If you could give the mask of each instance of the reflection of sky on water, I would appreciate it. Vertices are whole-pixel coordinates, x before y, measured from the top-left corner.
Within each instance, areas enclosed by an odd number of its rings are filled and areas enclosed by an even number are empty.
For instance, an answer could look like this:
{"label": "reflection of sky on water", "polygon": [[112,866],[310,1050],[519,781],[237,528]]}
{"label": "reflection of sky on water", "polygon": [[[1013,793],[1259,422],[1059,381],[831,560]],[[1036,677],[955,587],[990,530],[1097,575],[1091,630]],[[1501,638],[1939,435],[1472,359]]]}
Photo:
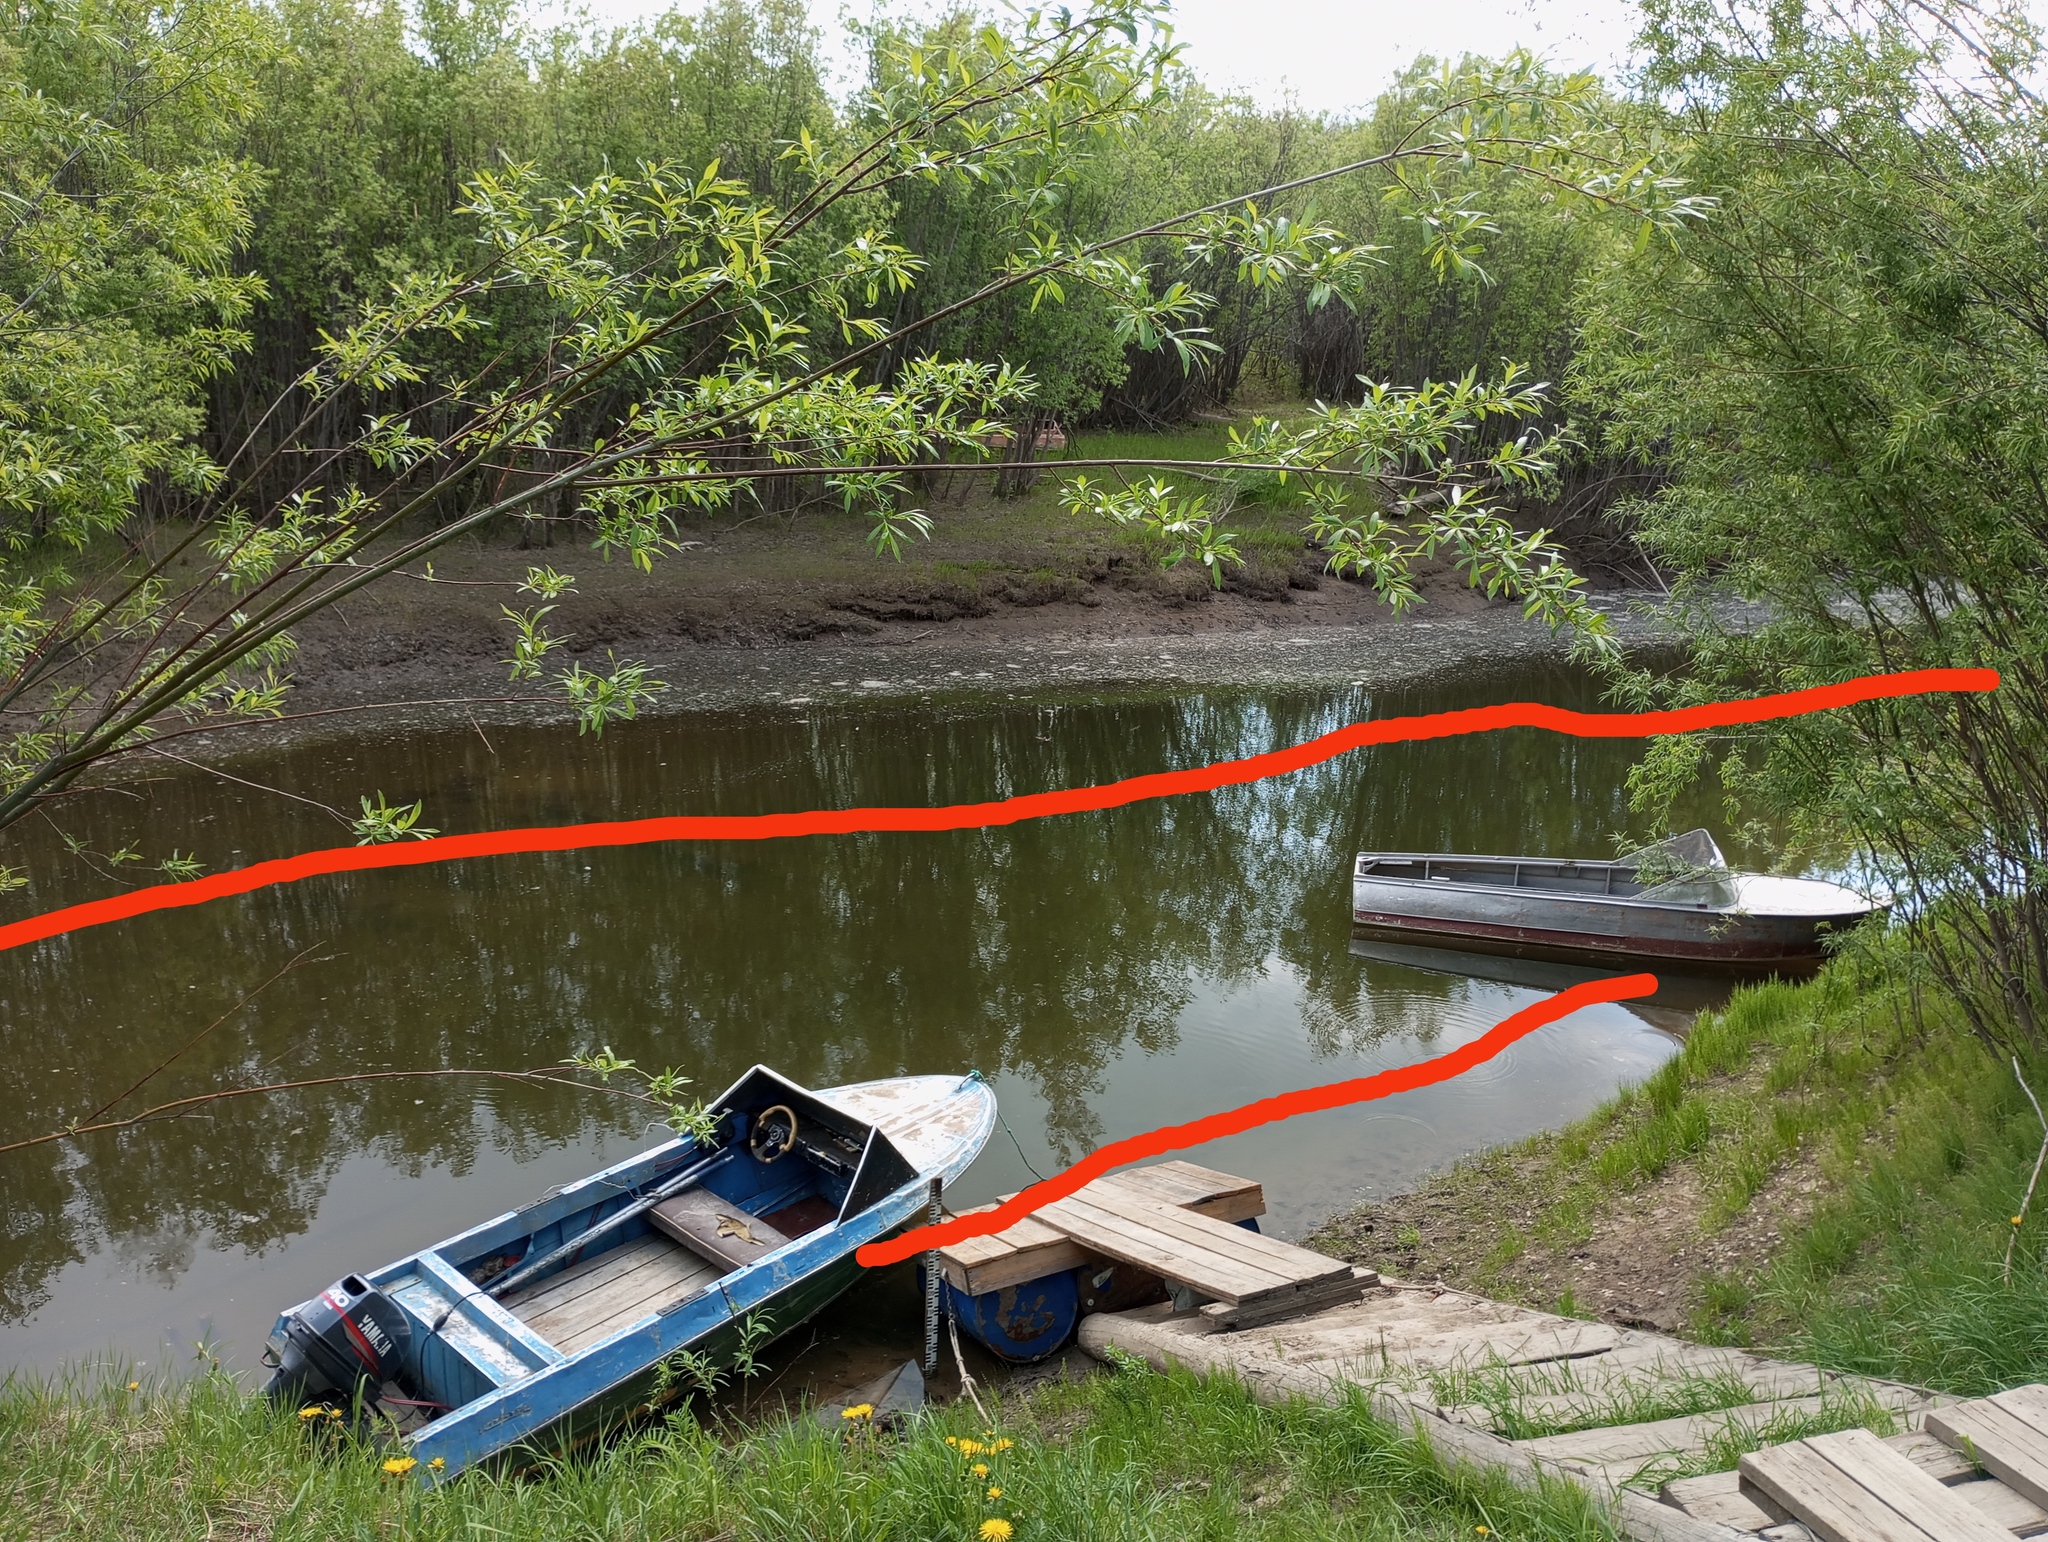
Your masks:
{"label": "reflection of sky on water", "polygon": [[[1335,1210],[1404,1189],[1470,1151],[1538,1132],[1588,1112],[1623,1082],[1642,1080],[1671,1054],[1675,1041],[1617,1006],[1602,1004],[1548,1025],[1479,1067],[1438,1086],[1256,1128],[1182,1153],[1190,1161],[1263,1180],[1269,1209],[1267,1231],[1297,1237]],[[1365,986],[1346,1033],[1313,1032],[1303,1020],[1301,983],[1277,960],[1267,975],[1231,991],[1202,993],[1181,1012],[1176,1059],[1201,1068],[1201,1077],[1162,1077],[1150,1056],[1126,1053],[1107,1068],[1097,1105],[1110,1111],[1103,1138],[1118,1139],[1287,1091],[1355,1078],[1451,1052],[1546,993],[1474,982],[1444,998],[1413,989],[1416,975],[1387,967]],[[1030,1180],[1000,1131],[968,1182],[992,1184],[989,1197]],[[1053,1154],[1027,1144],[1033,1163],[1045,1172]]]}
{"label": "reflection of sky on water", "polygon": [[[1522,731],[1371,751],[1264,784],[989,831],[660,847],[523,857],[327,879],[94,930],[10,954],[0,1014],[0,1141],[58,1127],[135,1080],[302,948],[336,955],[283,978],[150,1085],[150,1101],[257,1082],[431,1066],[535,1067],[605,1043],[644,1062],[681,1064],[712,1090],[760,1060],[814,1086],[906,1072],[981,1068],[1033,1162],[1046,1172],[1106,1140],[1445,1051],[1544,993],[1354,956],[1347,945],[1350,854],[1363,847],[1603,854],[1618,824],[1630,747]],[[624,1106],[528,1086],[407,1080],[217,1105],[206,1116],[0,1159],[0,1364],[52,1365],[108,1347],[151,1358],[162,1333],[187,1343],[209,1322],[237,1364],[249,1366],[274,1311],[342,1274],[431,1242],[643,1144],[639,1117]],[[538,728],[306,744],[239,772],[337,803],[378,785],[448,830],[690,812],[972,801],[1238,756],[1296,742],[1348,720],[1522,698],[1594,706],[1584,682],[1550,669],[1523,669],[1451,688],[1307,695],[1136,693],[1041,707],[1032,700],[672,717],[627,725],[596,746]],[[1658,1064],[1671,1042],[1616,1006],[1550,1026],[1459,1083],[1249,1132],[1189,1155],[1264,1180],[1277,1228],[1296,1235],[1328,1210],[1404,1185],[1464,1152],[1568,1119]],[[185,776],[152,786],[149,808],[107,797],[80,814],[96,846],[194,844],[215,867],[333,842],[332,830],[300,806]],[[97,892],[54,852],[39,852],[18,915]],[[1001,1132],[957,1195],[970,1204],[1029,1180]]]}

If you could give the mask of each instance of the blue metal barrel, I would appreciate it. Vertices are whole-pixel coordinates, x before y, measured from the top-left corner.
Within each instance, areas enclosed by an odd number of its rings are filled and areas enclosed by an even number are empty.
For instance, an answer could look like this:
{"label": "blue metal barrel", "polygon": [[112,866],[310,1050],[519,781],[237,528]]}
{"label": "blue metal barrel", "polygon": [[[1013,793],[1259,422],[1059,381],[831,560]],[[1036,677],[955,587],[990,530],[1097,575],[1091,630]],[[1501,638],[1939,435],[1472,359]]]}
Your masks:
{"label": "blue metal barrel", "polygon": [[[1166,1296],[1158,1279],[1124,1264],[1059,1272],[978,1296],[970,1296],[947,1281],[947,1298],[961,1329],[1003,1361],[1026,1364],[1050,1356],[1065,1344],[1078,1323],[1085,1291],[1089,1310],[1116,1310]],[[1256,1218],[1237,1222],[1243,1229],[1260,1232]]]}
{"label": "blue metal barrel", "polygon": [[1073,1271],[1064,1271],[978,1296],[969,1296],[947,1282],[946,1289],[960,1327],[997,1357],[1011,1363],[1026,1363],[1044,1358],[1062,1347],[1074,1330],[1079,1316],[1078,1294]]}

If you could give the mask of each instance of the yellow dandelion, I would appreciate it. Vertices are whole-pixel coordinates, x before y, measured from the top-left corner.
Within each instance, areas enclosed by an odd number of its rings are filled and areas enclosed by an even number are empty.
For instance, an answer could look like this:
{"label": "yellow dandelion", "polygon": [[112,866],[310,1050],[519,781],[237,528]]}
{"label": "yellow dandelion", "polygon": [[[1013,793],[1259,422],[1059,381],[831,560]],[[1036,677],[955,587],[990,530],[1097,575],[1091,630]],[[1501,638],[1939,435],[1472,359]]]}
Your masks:
{"label": "yellow dandelion", "polygon": [[2022,1216],[2018,1215],[2014,1215],[2011,1219],[2011,1224],[2016,1227],[2021,1226],[2023,1222]]}
{"label": "yellow dandelion", "polygon": [[990,1501],[999,1500],[1005,1491],[999,1486],[991,1486],[986,1491],[987,1497]]}
{"label": "yellow dandelion", "polygon": [[955,1444],[960,1453],[967,1456],[973,1456],[981,1454],[985,1448],[977,1441],[966,1439],[960,1439]]}
{"label": "yellow dandelion", "polygon": [[340,1420],[343,1416],[340,1410],[332,1408],[328,1408],[325,1413],[330,1420]]}
{"label": "yellow dandelion", "polygon": [[139,1381],[131,1380],[127,1385],[127,1390],[131,1392],[139,1390]]}
{"label": "yellow dandelion", "polygon": [[850,1420],[871,1419],[874,1413],[873,1404],[863,1403],[856,1405],[851,1405],[841,1410],[841,1419]]}
{"label": "yellow dandelion", "polygon": [[1006,1438],[994,1440],[992,1449],[997,1452],[1005,1451],[1011,1448],[1014,1444],[1013,1440]]}
{"label": "yellow dandelion", "polygon": [[970,1470],[977,1478],[985,1478],[989,1475],[990,1469],[986,1463],[977,1462],[973,1464]]}
{"label": "yellow dandelion", "polygon": [[430,1469],[438,1472],[444,1470],[446,1466],[446,1458],[441,1456],[436,1456],[430,1460],[429,1465]]}
{"label": "yellow dandelion", "polygon": [[950,1435],[944,1438],[944,1443],[949,1446],[957,1448],[960,1444],[959,1438]]}
{"label": "yellow dandelion", "polygon": [[309,1420],[320,1416],[327,1411],[318,1405],[302,1408],[297,1415],[302,1420]]}
{"label": "yellow dandelion", "polygon": [[417,1460],[410,1457],[389,1458],[381,1464],[383,1472],[396,1476],[402,1476],[418,1465]]}
{"label": "yellow dandelion", "polygon": [[1475,1533],[1480,1536],[1487,1536],[1492,1534],[1489,1528],[1483,1525],[1475,1527]]}
{"label": "yellow dandelion", "polygon": [[985,1542],[1008,1542],[1013,1535],[1013,1527],[1009,1521],[999,1517],[991,1517],[982,1521],[979,1528],[979,1537]]}

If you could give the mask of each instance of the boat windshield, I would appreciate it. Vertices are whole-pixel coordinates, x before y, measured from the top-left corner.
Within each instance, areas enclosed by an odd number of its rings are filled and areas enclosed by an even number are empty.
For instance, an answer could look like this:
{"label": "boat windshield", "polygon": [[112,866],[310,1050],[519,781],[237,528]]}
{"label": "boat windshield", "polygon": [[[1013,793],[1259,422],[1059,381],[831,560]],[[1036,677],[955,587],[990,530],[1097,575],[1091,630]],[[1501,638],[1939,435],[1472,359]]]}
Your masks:
{"label": "boat windshield", "polygon": [[1690,876],[1709,870],[1726,871],[1728,863],[1707,829],[1698,828],[1631,851],[1618,859],[1620,863],[1636,867],[1648,881]]}
{"label": "boat windshield", "polygon": [[1632,898],[1644,902],[1718,908],[1733,907],[1739,902],[1734,874],[1724,871],[1683,876],[1641,890]]}

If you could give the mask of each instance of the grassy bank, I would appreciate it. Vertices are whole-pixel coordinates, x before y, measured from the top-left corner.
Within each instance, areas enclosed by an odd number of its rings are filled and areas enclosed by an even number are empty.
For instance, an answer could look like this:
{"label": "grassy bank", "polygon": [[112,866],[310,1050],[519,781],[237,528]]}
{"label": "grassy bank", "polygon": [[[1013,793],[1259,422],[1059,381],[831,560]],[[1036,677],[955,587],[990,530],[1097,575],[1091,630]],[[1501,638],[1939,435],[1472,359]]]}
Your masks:
{"label": "grassy bank", "polygon": [[[2048,1282],[2043,1270],[2048,1213],[2038,1206],[2019,1230],[2008,1279],[2002,1262],[2043,1131],[2010,1068],[1994,1060],[1929,990],[1915,995],[1900,982],[1903,959],[1840,960],[1812,983],[1744,989],[1724,1012],[1703,1016],[1682,1051],[1646,1083],[1569,1128],[1469,1160],[1418,1193],[1336,1219],[1314,1239],[1327,1250],[1370,1260],[1399,1275],[1446,1282],[1571,1313],[1669,1328],[1712,1342],[1764,1347],[1790,1357],[1972,1395],[2048,1376]],[[2048,1073],[2028,1073],[2038,1091]]]}
{"label": "grassy bank", "polygon": [[368,1538],[703,1539],[900,1539],[911,1542],[1155,1539],[1465,1539],[1487,1531],[1515,1539],[1610,1538],[1608,1525],[1568,1491],[1535,1495],[1440,1468],[1430,1454],[1356,1408],[1261,1408],[1237,1383],[1131,1370],[1047,1387],[999,1407],[1000,1432],[984,1430],[968,1405],[933,1411],[903,1433],[830,1431],[802,1421],[742,1434],[705,1428],[687,1412],[587,1457],[520,1479],[471,1474],[435,1493],[381,1471],[381,1451],[330,1448],[217,1377],[174,1390],[4,1388],[0,1397],[0,1535],[12,1539]]}

